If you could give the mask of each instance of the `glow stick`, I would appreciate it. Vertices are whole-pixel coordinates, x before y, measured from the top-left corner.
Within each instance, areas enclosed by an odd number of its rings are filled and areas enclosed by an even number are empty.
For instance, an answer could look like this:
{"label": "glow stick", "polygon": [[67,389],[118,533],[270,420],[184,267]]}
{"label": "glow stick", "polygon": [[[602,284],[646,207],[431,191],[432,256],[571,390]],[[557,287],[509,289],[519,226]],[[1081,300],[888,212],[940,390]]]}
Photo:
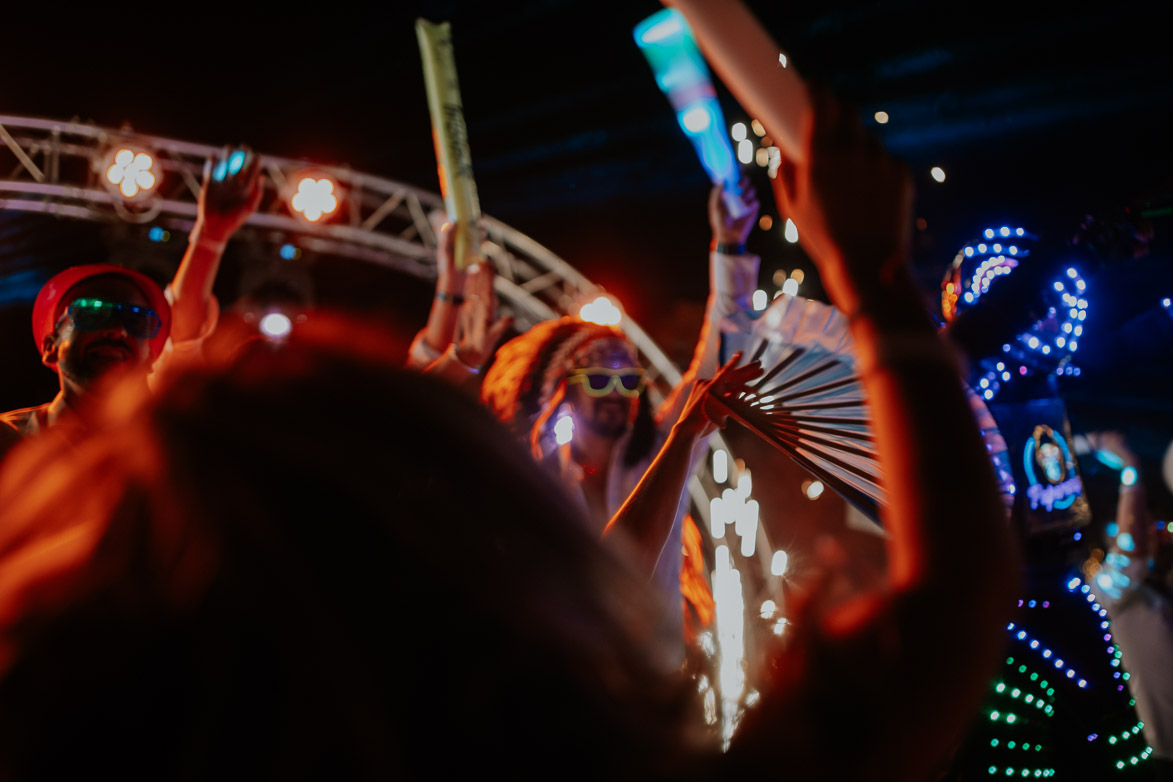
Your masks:
{"label": "glow stick", "polygon": [[708,69],[685,19],[679,12],[667,8],[645,19],[636,26],[633,33],[635,40],[651,67],[658,85],[675,110],[678,123],[693,145],[712,182],[724,185],[726,206],[734,217],[740,217],[747,211],[740,198],[739,171],[727,133],[725,121]]}
{"label": "glow stick", "polygon": [[805,156],[803,131],[810,109],[806,86],[788,62],[778,46],[740,0],[664,0],[664,4],[678,9],[687,20],[702,51],[715,70],[744,108],[759,119],[787,157],[800,162]]}
{"label": "glow stick", "polygon": [[440,183],[449,218],[455,225],[454,264],[459,269],[467,268],[481,259],[478,220],[481,213],[474,179],[451,39],[451,27],[447,22],[438,25],[417,18],[416,31],[420,47]]}

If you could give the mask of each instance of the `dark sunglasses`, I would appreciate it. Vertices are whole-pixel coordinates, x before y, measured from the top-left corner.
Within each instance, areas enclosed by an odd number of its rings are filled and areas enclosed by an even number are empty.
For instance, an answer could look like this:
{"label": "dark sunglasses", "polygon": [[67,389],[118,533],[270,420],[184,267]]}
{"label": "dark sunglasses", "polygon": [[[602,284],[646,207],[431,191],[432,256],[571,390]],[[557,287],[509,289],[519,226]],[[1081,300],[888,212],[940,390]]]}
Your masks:
{"label": "dark sunglasses", "polygon": [[568,375],[568,382],[581,382],[587,395],[596,397],[603,396],[615,391],[624,396],[633,397],[638,396],[645,387],[644,370],[632,368],[617,369],[599,368],[585,368]]}
{"label": "dark sunglasses", "polygon": [[108,326],[113,320],[116,314],[129,336],[140,339],[151,339],[157,335],[162,325],[159,315],[152,309],[125,303],[91,298],[78,298],[69,305],[67,312],[75,327],[82,331],[98,331]]}

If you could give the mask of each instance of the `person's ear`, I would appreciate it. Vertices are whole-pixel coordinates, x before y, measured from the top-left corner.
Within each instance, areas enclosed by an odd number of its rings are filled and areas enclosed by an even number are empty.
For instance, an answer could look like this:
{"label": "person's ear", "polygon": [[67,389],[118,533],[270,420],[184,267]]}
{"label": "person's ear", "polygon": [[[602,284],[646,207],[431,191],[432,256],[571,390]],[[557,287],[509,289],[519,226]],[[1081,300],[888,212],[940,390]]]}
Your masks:
{"label": "person's ear", "polygon": [[44,337],[41,349],[43,363],[49,366],[55,366],[58,359],[57,352],[59,337],[56,331]]}

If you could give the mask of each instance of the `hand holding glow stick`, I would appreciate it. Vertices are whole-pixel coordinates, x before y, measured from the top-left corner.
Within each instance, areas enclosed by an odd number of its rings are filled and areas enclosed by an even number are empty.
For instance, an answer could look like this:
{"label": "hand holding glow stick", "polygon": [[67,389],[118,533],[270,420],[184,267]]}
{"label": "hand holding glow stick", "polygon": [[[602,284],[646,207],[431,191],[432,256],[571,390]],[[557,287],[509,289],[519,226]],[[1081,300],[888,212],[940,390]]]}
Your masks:
{"label": "hand holding glow stick", "polygon": [[452,46],[450,23],[436,25],[418,18],[415,29],[420,46],[441,189],[450,219],[456,226],[455,249],[455,267],[463,270],[481,259],[479,228],[480,207],[473,172]]}

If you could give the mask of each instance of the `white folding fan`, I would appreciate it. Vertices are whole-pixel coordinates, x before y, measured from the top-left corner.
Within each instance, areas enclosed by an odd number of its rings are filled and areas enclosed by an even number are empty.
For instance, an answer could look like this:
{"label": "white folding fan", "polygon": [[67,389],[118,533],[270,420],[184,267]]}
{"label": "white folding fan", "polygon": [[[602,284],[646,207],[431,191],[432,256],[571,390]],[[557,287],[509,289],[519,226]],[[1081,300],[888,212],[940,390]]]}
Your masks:
{"label": "white folding fan", "polygon": [[[857,359],[846,317],[832,306],[800,297],[780,295],[759,318],[741,312],[721,322],[721,363],[740,350],[743,363],[760,360],[765,373],[751,384],[752,392],[738,399],[723,400],[735,420],[785,453],[869,517],[879,520],[879,507],[885,504],[881,473],[876,455],[868,405],[857,371]],[[1005,442],[981,399],[966,385],[967,395],[1008,506],[1013,500],[1014,489]]]}

